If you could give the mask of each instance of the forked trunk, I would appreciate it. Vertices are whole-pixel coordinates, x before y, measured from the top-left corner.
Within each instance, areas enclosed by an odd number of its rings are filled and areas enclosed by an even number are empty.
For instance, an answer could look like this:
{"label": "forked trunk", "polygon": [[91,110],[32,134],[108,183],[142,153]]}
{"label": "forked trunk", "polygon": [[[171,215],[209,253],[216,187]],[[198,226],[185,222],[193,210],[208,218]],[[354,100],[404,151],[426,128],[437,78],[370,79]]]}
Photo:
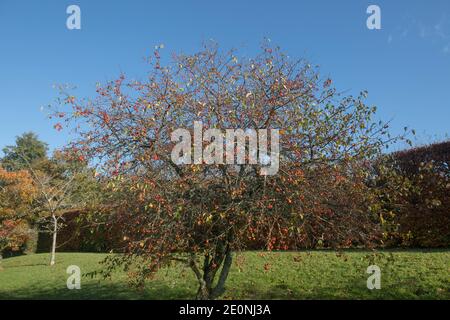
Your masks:
{"label": "forked trunk", "polygon": [[200,283],[199,288],[197,292],[196,299],[199,300],[209,300],[213,299],[212,296],[211,291],[211,287],[206,285],[207,284],[203,281],[204,282]]}
{"label": "forked trunk", "polygon": [[[195,264],[191,261],[191,266],[195,273],[199,282],[199,287],[196,298],[198,300],[210,300],[215,299],[221,296],[225,291],[225,283],[228,277],[229,273],[232,263],[232,254],[231,250],[227,249],[224,254],[214,257],[210,262],[205,256],[205,262],[203,268],[203,274],[201,274]],[[217,284],[213,286],[215,278],[216,278],[217,272],[222,264],[222,267]]]}

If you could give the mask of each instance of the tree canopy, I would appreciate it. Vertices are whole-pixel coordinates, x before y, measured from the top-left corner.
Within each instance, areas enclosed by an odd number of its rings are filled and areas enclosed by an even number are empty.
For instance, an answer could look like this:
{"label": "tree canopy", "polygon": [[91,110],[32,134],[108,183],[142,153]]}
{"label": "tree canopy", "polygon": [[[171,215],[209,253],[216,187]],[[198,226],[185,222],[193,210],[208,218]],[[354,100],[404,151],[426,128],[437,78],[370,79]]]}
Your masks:
{"label": "tree canopy", "polygon": [[[135,277],[143,280],[170,260],[183,260],[191,267],[199,282],[198,298],[213,298],[222,294],[231,263],[233,251],[243,249],[252,241],[262,241],[268,249],[286,248],[289,241],[337,246],[355,243],[366,244],[375,239],[373,218],[366,210],[371,201],[370,193],[365,193],[366,161],[376,158],[384,147],[395,139],[389,136],[387,123],[371,121],[376,108],[365,104],[366,91],[354,96],[339,93],[330,79],[321,77],[318,69],[306,61],[291,59],[278,48],[264,44],[260,54],[250,58],[239,56],[235,50],[224,52],[216,45],[207,44],[201,51],[188,55],[176,55],[171,63],[162,66],[159,47],[149,61],[150,71],[145,81],[127,80],[124,74],[116,80],[97,87],[97,96],[90,99],[77,98],[70,92],[62,91],[61,107],[56,110],[54,118],[63,119],[74,129],[76,140],[69,146],[80,158],[93,161],[109,182],[111,194],[108,205],[115,213],[112,224],[121,224],[127,246],[124,255],[111,257],[110,265],[126,264],[135,259],[143,260]],[[182,127],[192,132],[196,120],[206,127],[217,129],[278,129],[280,134],[279,172],[272,176],[261,176],[262,163],[240,165],[195,163],[183,164],[172,162],[171,153],[175,144],[170,134]],[[204,149],[213,143],[212,137],[193,142]],[[60,122],[54,128],[63,129]],[[273,140],[268,145],[273,150]]]}
{"label": "tree canopy", "polygon": [[28,169],[29,166],[35,163],[40,160],[47,158],[48,146],[46,143],[41,141],[35,133],[31,132],[27,132],[16,138],[15,145],[10,146],[6,146],[3,150],[4,156],[1,160],[2,165],[6,170],[12,171],[24,169]]}

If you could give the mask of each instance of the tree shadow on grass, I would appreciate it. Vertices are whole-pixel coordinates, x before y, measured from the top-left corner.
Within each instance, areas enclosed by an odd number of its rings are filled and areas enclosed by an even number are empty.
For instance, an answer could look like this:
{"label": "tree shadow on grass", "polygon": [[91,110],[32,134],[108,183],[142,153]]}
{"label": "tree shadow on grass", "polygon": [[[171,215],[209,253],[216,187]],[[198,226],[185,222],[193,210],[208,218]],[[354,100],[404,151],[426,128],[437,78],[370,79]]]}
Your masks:
{"label": "tree shadow on grass", "polygon": [[81,289],[76,289],[70,290],[66,287],[56,288],[43,288],[37,284],[15,290],[4,292],[0,292],[0,299],[9,300],[25,299],[30,300],[113,300],[119,299],[132,300],[138,300],[142,299],[155,300],[190,299],[194,298],[194,293],[187,288],[173,288],[168,286],[161,282],[153,282],[148,284],[144,290],[138,290],[125,283],[106,283],[102,282],[97,284],[91,283],[85,285],[81,284]]}
{"label": "tree shadow on grass", "polygon": [[49,264],[47,263],[34,263],[30,264],[24,264],[12,265],[8,265],[8,267],[6,268],[10,269],[26,267],[44,266],[49,266]]}
{"label": "tree shadow on grass", "polygon": [[[9,300],[25,299],[34,300],[122,300],[178,300],[193,299],[195,295],[192,289],[179,287],[171,287],[161,282],[150,282],[143,292],[132,288],[125,283],[121,284],[113,283],[90,284],[82,285],[80,290],[70,290],[66,288],[43,288],[35,285],[7,292],[0,292],[0,299]],[[273,300],[283,299],[290,300],[333,300],[366,299],[388,300],[393,299],[446,299],[445,295],[439,295],[431,289],[418,286],[405,291],[405,287],[387,287],[381,290],[369,290],[362,287],[360,282],[354,282],[354,288],[350,286],[346,288],[326,287],[315,288],[307,291],[284,284],[275,285],[265,289],[246,284],[241,287],[240,299]],[[230,295],[234,290],[230,287],[222,298],[227,299],[236,297]]]}
{"label": "tree shadow on grass", "polygon": [[449,299],[444,292],[439,294],[437,290],[420,284],[408,285],[391,285],[378,290],[369,290],[365,285],[365,281],[356,280],[344,287],[323,287],[311,288],[303,290],[299,288],[284,283],[271,286],[269,288],[263,289],[254,286],[249,283],[244,284],[241,290],[246,299],[277,300],[281,299],[286,300],[359,300],[387,300],[398,299],[402,300],[419,299]]}

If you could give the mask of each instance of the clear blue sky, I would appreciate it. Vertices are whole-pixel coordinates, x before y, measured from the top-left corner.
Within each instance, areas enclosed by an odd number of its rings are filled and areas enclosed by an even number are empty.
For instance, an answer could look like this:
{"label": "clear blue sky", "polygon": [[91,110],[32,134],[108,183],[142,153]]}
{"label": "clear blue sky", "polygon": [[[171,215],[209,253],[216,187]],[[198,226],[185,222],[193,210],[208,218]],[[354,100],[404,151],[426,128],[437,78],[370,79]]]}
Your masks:
{"label": "clear blue sky", "polygon": [[[42,1],[0,0],[0,147],[14,142],[14,137],[28,130],[34,131],[53,148],[62,145],[68,138],[65,132],[57,133],[39,107],[50,104],[58,94],[52,84],[67,83],[78,85],[77,96],[88,96],[92,94],[96,82],[114,78],[122,71],[133,78],[145,75],[146,66],[142,59],[151,53],[155,45],[163,43],[167,54],[180,51],[191,52],[199,48],[203,40],[214,39],[226,48],[238,47],[247,55],[255,52],[264,37],[268,37],[291,56],[304,57],[321,66],[321,73],[332,77],[338,88],[355,94],[364,89],[369,91],[369,102],[379,107],[378,117],[385,120],[393,119],[393,132],[400,132],[405,125],[416,129],[419,144],[434,139],[443,139],[449,133],[450,113],[450,0],[418,1],[323,1],[261,1],[212,1],[208,0],[192,1],[101,1],[97,0],[71,1]],[[82,30],[67,30],[66,25],[66,7],[72,3],[81,7]],[[366,9],[370,3],[381,7],[382,30],[368,30],[366,26]]]}

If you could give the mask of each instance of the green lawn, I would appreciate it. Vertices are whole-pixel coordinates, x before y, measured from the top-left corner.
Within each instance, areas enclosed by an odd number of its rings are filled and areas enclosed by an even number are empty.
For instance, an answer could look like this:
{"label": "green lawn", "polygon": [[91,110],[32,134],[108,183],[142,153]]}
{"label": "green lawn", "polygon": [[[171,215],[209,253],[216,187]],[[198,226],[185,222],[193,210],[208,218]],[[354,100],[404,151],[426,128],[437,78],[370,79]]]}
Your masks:
{"label": "green lawn", "polygon": [[[227,285],[227,293],[221,298],[228,299],[450,299],[450,250],[404,251],[394,250],[375,254],[359,251],[348,251],[338,254],[328,251],[287,252],[281,253],[244,252],[237,255]],[[177,265],[160,271],[155,278],[147,283],[145,290],[138,291],[127,284],[127,275],[121,272],[116,273],[111,280],[83,277],[81,281],[81,290],[68,290],[66,286],[66,268],[70,265],[79,265],[83,274],[100,268],[99,262],[104,258],[105,254],[75,253],[58,253],[55,267],[47,266],[49,255],[39,254],[4,259],[0,273],[0,299],[189,299],[195,295],[196,284],[190,269]],[[381,290],[368,290],[366,286],[366,267],[371,264],[377,264],[381,269]]]}

